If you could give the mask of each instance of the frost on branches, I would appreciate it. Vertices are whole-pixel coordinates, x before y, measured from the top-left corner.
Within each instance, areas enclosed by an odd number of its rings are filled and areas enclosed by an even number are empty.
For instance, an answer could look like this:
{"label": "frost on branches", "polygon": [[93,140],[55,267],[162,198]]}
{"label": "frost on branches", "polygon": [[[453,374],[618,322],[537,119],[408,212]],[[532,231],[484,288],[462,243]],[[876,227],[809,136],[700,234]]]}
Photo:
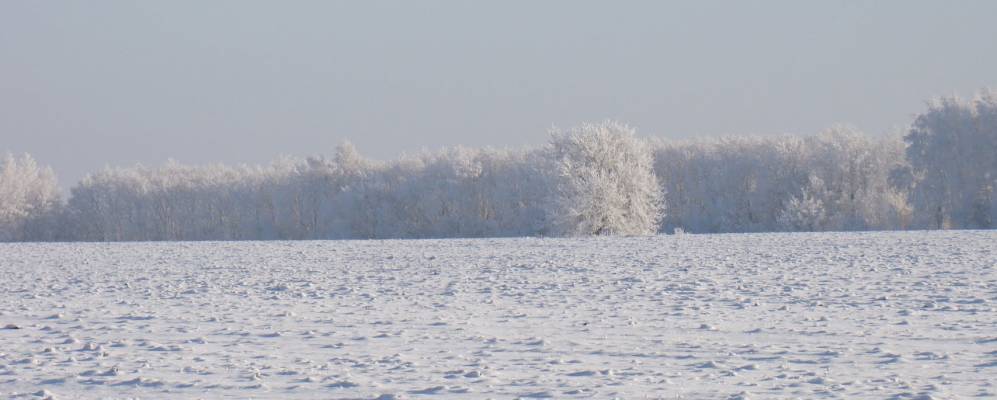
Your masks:
{"label": "frost on branches", "polygon": [[969,102],[954,98],[936,99],[913,123],[906,136],[872,137],[842,125],[811,136],[728,137],[685,141],[649,140],[637,137],[633,128],[611,120],[553,132],[547,145],[524,149],[476,149],[455,147],[384,162],[368,160],[346,142],[329,157],[281,158],[268,165],[185,165],[173,161],[159,167],[109,168],[93,173],[74,186],[67,201],[62,203],[52,170],[38,166],[30,156],[6,156],[0,165],[0,241],[46,240],[93,241],[331,239],[475,237],[512,236],[644,235],[659,232],[730,232],[993,228],[997,220],[997,97],[985,91]]}
{"label": "frost on branches", "polygon": [[954,97],[938,99],[929,103],[928,111],[918,116],[905,139],[908,145],[906,154],[910,165],[909,176],[905,180],[911,184],[911,198],[918,226],[935,229],[958,228],[994,228],[997,216],[997,196],[994,192],[997,185],[997,99],[994,91],[984,91],[971,101],[964,101]]}
{"label": "frost on branches", "polygon": [[662,192],[654,173],[652,151],[647,143],[635,137],[634,129],[620,123],[608,121],[597,124],[586,124],[566,132],[554,131],[549,151],[553,174],[550,214],[552,234],[560,236],[595,235],[609,234],[620,235],[643,235],[655,233],[658,229],[663,209]]}
{"label": "frost on branches", "polygon": [[60,202],[58,186],[54,174],[50,168],[38,166],[34,159],[27,154],[17,158],[7,153],[0,161],[0,241],[17,241],[51,237],[52,213]]}

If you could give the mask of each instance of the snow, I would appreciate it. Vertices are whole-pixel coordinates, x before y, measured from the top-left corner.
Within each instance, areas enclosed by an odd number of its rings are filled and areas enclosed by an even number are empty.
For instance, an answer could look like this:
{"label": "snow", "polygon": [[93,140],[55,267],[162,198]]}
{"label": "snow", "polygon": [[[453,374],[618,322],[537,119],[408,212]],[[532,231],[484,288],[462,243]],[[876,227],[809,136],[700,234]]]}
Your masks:
{"label": "snow", "polygon": [[434,398],[940,398],[997,396],[993,378],[997,371],[997,231],[938,231],[932,232],[687,235],[618,238],[259,242],[0,244],[0,380],[0,395],[13,398],[365,398],[369,399]]}

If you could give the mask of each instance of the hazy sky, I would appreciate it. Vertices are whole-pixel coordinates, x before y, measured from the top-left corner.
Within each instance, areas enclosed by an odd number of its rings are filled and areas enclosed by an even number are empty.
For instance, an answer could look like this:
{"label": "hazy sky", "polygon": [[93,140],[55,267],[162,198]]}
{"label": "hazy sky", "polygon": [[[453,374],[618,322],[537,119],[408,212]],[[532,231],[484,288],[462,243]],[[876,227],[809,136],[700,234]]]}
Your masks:
{"label": "hazy sky", "polygon": [[997,1],[687,1],[683,2],[571,1],[314,1],[6,1],[0,2],[0,151],[27,152],[55,168],[65,187],[104,165],[159,164],[170,157],[187,162],[264,162],[279,154],[329,154],[337,143],[348,138],[367,156],[386,160],[406,151],[454,145],[522,146],[546,141],[546,128],[614,117],[637,126],[641,134],[676,138],[728,134],[813,133],[841,121],[873,134],[902,129],[929,97],[958,93],[968,98],[976,89],[997,83]]}

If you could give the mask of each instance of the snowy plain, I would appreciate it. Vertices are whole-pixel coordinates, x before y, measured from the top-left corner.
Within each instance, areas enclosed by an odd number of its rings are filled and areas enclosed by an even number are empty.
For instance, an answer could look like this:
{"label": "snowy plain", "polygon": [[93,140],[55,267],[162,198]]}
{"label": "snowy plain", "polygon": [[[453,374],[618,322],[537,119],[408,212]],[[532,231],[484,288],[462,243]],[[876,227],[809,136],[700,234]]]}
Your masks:
{"label": "snowy plain", "polygon": [[262,242],[0,244],[0,394],[10,398],[256,398],[260,399],[393,398],[952,398],[997,397],[997,232],[991,231],[687,235],[621,238]]}

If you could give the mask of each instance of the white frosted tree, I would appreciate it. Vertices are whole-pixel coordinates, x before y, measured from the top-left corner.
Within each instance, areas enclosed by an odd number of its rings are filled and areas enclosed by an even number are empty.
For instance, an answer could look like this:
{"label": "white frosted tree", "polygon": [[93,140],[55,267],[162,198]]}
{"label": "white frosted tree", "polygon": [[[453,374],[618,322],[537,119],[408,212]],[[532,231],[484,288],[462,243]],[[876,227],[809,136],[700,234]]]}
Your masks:
{"label": "white frosted tree", "polygon": [[821,198],[825,188],[820,178],[812,175],[809,184],[801,190],[801,195],[791,197],[777,218],[780,230],[797,231],[821,231],[827,229],[827,214],[825,205]]}
{"label": "white frosted tree", "polygon": [[890,171],[903,163],[902,140],[894,136],[878,139],[867,136],[850,127],[839,125],[808,138],[805,145],[806,155],[805,170],[822,181],[818,198],[825,207],[826,220],[820,230],[843,230],[898,229],[901,225],[907,211],[904,193],[889,184]]}
{"label": "white frosted tree", "polygon": [[907,157],[911,168],[910,175],[913,181],[911,196],[916,226],[928,228],[994,228],[997,215],[997,200],[994,195],[994,189],[997,184],[997,94],[986,89],[972,100],[964,101],[954,97],[938,99],[930,103],[927,111],[919,115],[905,138],[907,145]]}
{"label": "white frosted tree", "polygon": [[0,178],[0,240],[52,239],[55,225],[63,240],[194,240],[467,237],[542,235],[636,235],[680,229],[690,232],[753,232],[783,230],[855,230],[918,227],[993,227],[997,208],[997,100],[986,92],[970,102],[942,98],[917,119],[904,143],[899,137],[873,138],[841,125],[812,136],[731,137],[688,141],[656,141],[653,145],[635,136],[634,128],[611,120],[553,132],[546,147],[507,150],[451,148],[381,162],[365,159],[348,142],[339,146],[331,157],[285,158],[260,166],[188,165],[172,162],[160,167],[109,168],[90,175],[74,187],[66,207],[60,207],[53,174],[27,157],[5,157]]}
{"label": "white frosted tree", "polygon": [[612,120],[599,123],[588,123],[567,131],[552,131],[548,158],[551,164],[552,194],[548,204],[549,233],[560,236],[593,235],[643,235],[657,232],[664,208],[661,189],[654,174],[652,153],[648,144],[635,136],[635,129]]}
{"label": "white frosted tree", "polygon": [[40,167],[31,156],[26,154],[17,158],[7,153],[0,161],[0,241],[49,240],[55,234],[52,220],[60,204],[59,190],[55,176],[50,167]]}
{"label": "white frosted tree", "polygon": [[749,232],[779,230],[778,217],[786,202],[800,191],[807,182],[805,140],[797,137],[755,137],[750,136],[682,141],[660,141],[655,146],[655,171],[663,187],[669,211],[663,223],[664,230],[669,231],[678,228],[688,232],[704,233],[713,232]]}
{"label": "white frosted tree", "polygon": [[[692,232],[738,232],[788,230],[850,230],[903,228],[909,215],[905,192],[890,185],[890,171],[903,163],[902,142],[895,136],[876,140],[844,126],[837,126],[813,136],[733,137],[687,141],[660,141],[655,144],[655,171],[664,189],[669,210],[662,227],[667,232],[677,228]],[[816,210],[818,205],[821,212],[808,214],[804,210]],[[812,223],[804,223],[799,219],[806,215]],[[820,189],[816,190],[815,179],[820,181]]]}

